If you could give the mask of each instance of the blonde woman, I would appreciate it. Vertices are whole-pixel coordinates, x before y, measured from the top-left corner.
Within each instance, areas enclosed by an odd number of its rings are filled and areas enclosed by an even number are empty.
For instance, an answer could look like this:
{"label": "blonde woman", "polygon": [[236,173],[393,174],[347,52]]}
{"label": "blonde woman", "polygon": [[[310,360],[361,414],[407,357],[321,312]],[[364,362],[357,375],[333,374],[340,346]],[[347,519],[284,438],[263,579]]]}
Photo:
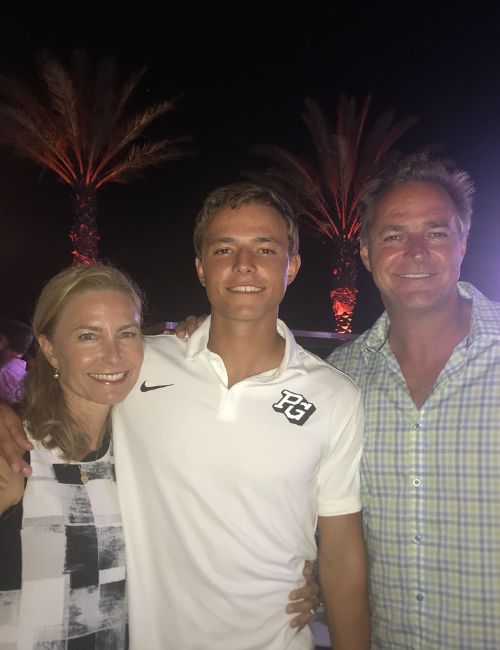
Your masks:
{"label": "blonde woman", "polygon": [[33,318],[33,330],[40,348],[36,362],[26,379],[22,415],[28,437],[34,447],[29,455],[33,474],[27,480],[11,472],[6,462],[0,458],[0,473],[9,479],[7,489],[0,492],[0,599],[0,648],[32,649],[39,648],[117,649],[126,647],[127,621],[125,550],[116,486],[109,423],[111,406],[123,400],[136,381],[143,358],[143,343],[141,335],[141,299],[138,290],[126,276],[114,268],[92,265],[70,267],[50,280],[40,295]]}

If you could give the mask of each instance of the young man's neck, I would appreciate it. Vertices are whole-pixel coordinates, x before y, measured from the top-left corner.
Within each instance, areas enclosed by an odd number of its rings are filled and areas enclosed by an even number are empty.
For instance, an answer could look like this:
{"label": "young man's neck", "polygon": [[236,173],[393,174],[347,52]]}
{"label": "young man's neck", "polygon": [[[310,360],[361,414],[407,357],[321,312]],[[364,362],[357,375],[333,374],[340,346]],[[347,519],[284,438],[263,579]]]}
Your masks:
{"label": "young man's neck", "polygon": [[208,346],[211,351],[219,355],[223,360],[227,371],[229,387],[246,378],[277,368],[282,361],[285,349],[285,340],[277,333],[276,318],[257,321],[242,321],[219,318],[216,314],[212,314]]}

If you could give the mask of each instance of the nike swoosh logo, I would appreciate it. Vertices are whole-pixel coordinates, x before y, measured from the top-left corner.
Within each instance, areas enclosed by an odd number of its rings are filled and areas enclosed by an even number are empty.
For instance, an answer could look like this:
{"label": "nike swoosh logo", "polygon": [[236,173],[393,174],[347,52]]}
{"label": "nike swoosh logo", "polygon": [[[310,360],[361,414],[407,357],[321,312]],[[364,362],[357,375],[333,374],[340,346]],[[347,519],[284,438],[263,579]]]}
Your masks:
{"label": "nike swoosh logo", "polygon": [[142,392],[146,392],[166,387],[172,386],[175,384],[158,385],[150,386],[146,386],[146,381],[144,381],[140,387],[140,391]]}

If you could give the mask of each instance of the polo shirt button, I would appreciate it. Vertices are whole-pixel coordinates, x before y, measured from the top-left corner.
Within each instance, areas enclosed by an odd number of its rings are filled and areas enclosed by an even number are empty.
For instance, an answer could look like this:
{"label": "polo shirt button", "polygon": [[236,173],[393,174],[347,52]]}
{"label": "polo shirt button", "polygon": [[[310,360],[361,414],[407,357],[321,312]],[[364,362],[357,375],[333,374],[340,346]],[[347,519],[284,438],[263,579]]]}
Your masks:
{"label": "polo shirt button", "polygon": [[421,593],[417,593],[416,598],[416,599],[418,602],[422,602],[424,599],[424,595]]}
{"label": "polo shirt button", "polygon": [[419,478],[414,478],[413,480],[413,484],[415,487],[419,487],[421,484],[421,482]]}
{"label": "polo shirt button", "polygon": [[416,430],[420,430],[421,429],[421,425],[420,422],[417,421],[414,425],[414,427]]}
{"label": "polo shirt button", "polygon": [[414,536],[414,539],[415,543],[420,544],[423,542],[423,537],[420,535],[418,534]]}

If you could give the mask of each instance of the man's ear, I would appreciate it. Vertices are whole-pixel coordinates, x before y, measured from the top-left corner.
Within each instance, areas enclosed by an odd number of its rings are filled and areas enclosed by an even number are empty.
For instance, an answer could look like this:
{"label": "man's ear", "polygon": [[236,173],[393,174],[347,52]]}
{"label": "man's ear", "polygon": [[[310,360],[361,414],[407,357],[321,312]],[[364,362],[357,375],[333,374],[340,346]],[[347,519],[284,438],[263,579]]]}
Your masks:
{"label": "man's ear", "polygon": [[199,281],[204,288],[205,285],[205,280],[202,262],[200,258],[199,257],[195,257],[195,265]]}
{"label": "man's ear", "polygon": [[468,239],[464,238],[461,243],[461,248],[462,262],[465,255],[467,248],[467,240]]}
{"label": "man's ear", "polygon": [[367,240],[362,240],[360,243],[360,256],[363,264],[368,271],[371,272],[371,267],[369,259],[369,255],[368,242]]}
{"label": "man's ear", "polygon": [[287,276],[287,286],[289,286],[294,280],[298,273],[301,266],[301,258],[299,254],[295,253],[290,257]]}
{"label": "man's ear", "polygon": [[38,339],[38,343],[42,352],[52,367],[57,368],[59,367],[58,360],[54,352],[52,343],[50,341],[45,335],[41,335]]}

